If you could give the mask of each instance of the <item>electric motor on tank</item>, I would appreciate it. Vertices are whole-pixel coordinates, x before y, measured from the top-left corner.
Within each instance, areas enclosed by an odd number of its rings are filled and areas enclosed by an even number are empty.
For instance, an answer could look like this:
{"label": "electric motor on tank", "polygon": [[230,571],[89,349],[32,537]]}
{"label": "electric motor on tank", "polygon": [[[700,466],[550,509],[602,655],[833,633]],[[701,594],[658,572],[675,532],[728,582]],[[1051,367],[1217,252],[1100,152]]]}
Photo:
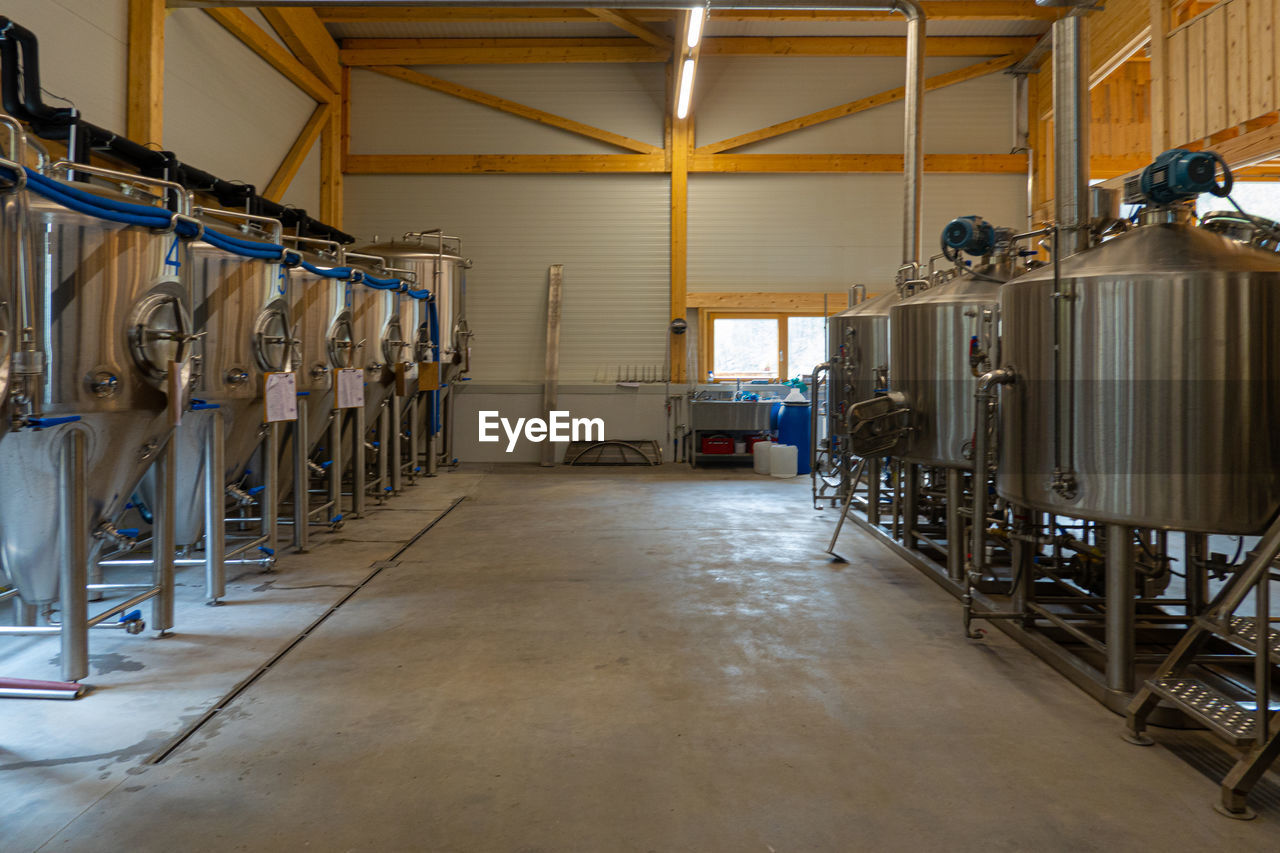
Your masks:
{"label": "electric motor on tank", "polygon": [[1016,504],[1074,517],[1145,528],[1243,534],[1258,532],[1280,511],[1280,407],[1280,363],[1274,355],[1274,330],[1280,323],[1280,257],[1193,224],[1192,200],[1203,191],[1226,197],[1231,187],[1230,173],[1214,152],[1167,151],[1126,186],[1126,202],[1144,204],[1137,227],[1059,262],[1057,282],[1051,265],[1029,273],[1001,287],[1002,363],[1014,377],[1001,391],[998,493]]}

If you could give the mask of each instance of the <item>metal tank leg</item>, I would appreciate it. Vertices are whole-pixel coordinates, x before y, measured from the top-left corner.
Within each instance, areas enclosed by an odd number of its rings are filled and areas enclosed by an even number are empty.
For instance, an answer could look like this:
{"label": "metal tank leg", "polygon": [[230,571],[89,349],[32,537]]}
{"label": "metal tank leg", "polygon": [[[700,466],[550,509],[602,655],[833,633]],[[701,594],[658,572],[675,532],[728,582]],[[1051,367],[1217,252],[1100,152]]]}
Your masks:
{"label": "metal tank leg", "polygon": [[60,534],[63,538],[65,558],[60,568],[61,674],[64,681],[76,681],[88,675],[88,603],[86,586],[89,572],[89,512],[86,488],[87,472],[85,435],[77,429],[68,433],[63,450],[60,508],[62,522]]}
{"label": "metal tank leg", "polygon": [[382,497],[399,492],[399,398],[393,393],[378,414],[379,431],[378,454],[378,495]]}
{"label": "metal tank leg", "polygon": [[279,549],[278,523],[279,501],[279,460],[281,423],[273,422],[268,425],[264,453],[265,462],[264,483],[265,487],[262,492],[261,503],[262,532],[266,539],[266,546],[273,553]]}
{"label": "metal tank leg", "polygon": [[1134,633],[1135,611],[1134,590],[1135,574],[1131,544],[1132,529],[1119,525],[1107,525],[1106,532],[1106,590],[1107,596],[1106,619],[1106,682],[1109,689],[1125,693],[1133,693],[1135,681],[1134,659],[1135,655],[1135,638]]}
{"label": "metal tank leg", "polygon": [[387,467],[389,471],[391,494],[395,495],[400,493],[403,488],[403,469],[401,435],[402,431],[402,399],[397,395],[393,393],[388,407],[387,434],[390,438],[389,447],[383,448],[387,451],[379,456],[387,456]]}
{"label": "metal tank leg", "polygon": [[964,526],[961,511],[963,499],[963,474],[961,470],[948,468],[946,472],[946,509],[948,573],[952,580],[963,581],[965,557],[965,543]]}
{"label": "metal tank leg", "polygon": [[310,513],[310,500],[308,458],[309,443],[308,426],[307,397],[298,397],[298,418],[293,424],[293,485],[292,489],[294,505],[293,518],[293,548],[300,553],[307,552],[309,541]]}
{"label": "metal tank leg", "polygon": [[1207,570],[1205,562],[1208,555],[1208,538],[1205,534],[1184,533],[1186,573],[1185,585],[1186,614],[1190,619],[1202,614],[1207,604],[1208,598]]}
{"label": "metal tank leg", "polygon": [[156,463],[158,490],[158,505],[153,528],[152,557],[153,561],[153,581],[158,593],[152,601],[151,627],[157,631],[159,636],[165,636],[174,626],[174,584],[176,537],[176,488],[177,436],[175,432],[170,436]]}
{"label": "metal tank leg", "polygon": [[366,484],[367,464],[365,448],[366,427],[364,406],[359,406],[354,409],[353,452],[352,496],[353,516],[358,517],[364,517],[366,510]]}
{"label": "metal tank leg", "polygon": [[426,458],[426,474],[430,477],[437,476],[439,459],[436,433],[433,427],[436,416],[438,392],[428,392],[426,399],[425,412],[426,428],[425,432]]}
{"label": "metal tank leg", "polygon": [[919,519],[919,495],[920,473],[919,466],[911,463],[903,463],[904,486],[902,539],[908,549],[915,550],[919,544],[915,532]]}
{"label": "metal tank leg", "polygon": [[329,434],[330,462],[328,473],[329,499],[332,503],[331,518],[335,518],[342,515],[343,448],[343,410],[332,409],[329,424]]}
{"label": "metal tank leg", "polygon": [[421,398],[421,394],[417,392],[410,400],[408,416],[408,421],[410,425],[410,445],[409,452],[410,458],[411,482],[422,471],[422,442],[423,424]]}
{"label": "metal tank leg", "polygon": [[224,481],[225,425],[220,411],[214,409],[211,413],[212,420],[205,449],[205,563],[206,603],[216,606],[225,595],[225,518]]}
{"label": "metal tank leg", "polygon": [[15,625],[19,626],[28,627],[36,625],[36,621],[39,608],[35,605],[28,604],[19,597],[14,597],[14,619]]}
{"label": "metal tank leg", "polygon": [[[867,460],[867,520],[873,525],[880,525],[880,503],[881,477],[883,469],[883,459],[879,457],[874,457]],[[856,489],[856,482],[852,485]]]}

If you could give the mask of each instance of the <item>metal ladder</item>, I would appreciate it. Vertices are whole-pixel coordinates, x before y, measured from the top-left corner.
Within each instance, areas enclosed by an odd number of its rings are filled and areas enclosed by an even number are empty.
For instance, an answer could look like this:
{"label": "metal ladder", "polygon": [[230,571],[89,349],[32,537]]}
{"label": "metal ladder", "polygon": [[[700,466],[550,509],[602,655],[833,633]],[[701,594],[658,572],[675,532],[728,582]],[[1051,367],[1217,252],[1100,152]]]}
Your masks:
{"label": "metal ladder", "polygon": [[[1220,739],[1244,751],[1221,784],[1221,797],[1214,809],[1229,817],[1248,820],[1256,816],[1247,804],[1248,795],[1280,754],[1280,712],[1271,712],[1272,666],[1280,664],[1280,631],[1270,628],[1270,581],[1278,579],[1272,572],[1272,565],[1280,551],[1280,517],[1269,528],[1253,552],[1246,568],[1230,580],[1182,637],[1150,679],[1138,690],[1127,710],[1126,741],[1143,746],[1154,743],[1144,732],[1148,718],[1162,700],[1199,722]],[[1253,656],[1255,696],[1253,704],[1233,697],[1209,683],[1185,674],[1207,642],[1215,636]],[[1256,610],[1252,618],[1235,615],[1237,610],[1252,591]]]}

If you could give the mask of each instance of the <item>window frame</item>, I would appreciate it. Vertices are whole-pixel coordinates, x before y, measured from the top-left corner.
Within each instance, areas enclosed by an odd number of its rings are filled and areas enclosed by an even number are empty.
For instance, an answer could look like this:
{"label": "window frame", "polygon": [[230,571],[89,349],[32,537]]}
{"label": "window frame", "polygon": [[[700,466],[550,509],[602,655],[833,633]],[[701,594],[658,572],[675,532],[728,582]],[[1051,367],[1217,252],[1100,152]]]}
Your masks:
{"label": "window frame", "polygon": [[777,325],[779,350],[776,361],[777,374],[767,380],[773,383],[785,382],[790,374],[789,356],[788,319],[794,317],[809,317],[823,320],[825,324],[828,318],[820,311],[804,310],[780,311],[738,310],[724,309],[718,310],[702,309],[700,313],[700,332],[702,344],[702,357],[700,367],[703,376],[710,371],[717,381],[738,381],[734,379],[721,379],[715,372],[714,360],[715,354],[714,327],[716,319],[773,319]]}

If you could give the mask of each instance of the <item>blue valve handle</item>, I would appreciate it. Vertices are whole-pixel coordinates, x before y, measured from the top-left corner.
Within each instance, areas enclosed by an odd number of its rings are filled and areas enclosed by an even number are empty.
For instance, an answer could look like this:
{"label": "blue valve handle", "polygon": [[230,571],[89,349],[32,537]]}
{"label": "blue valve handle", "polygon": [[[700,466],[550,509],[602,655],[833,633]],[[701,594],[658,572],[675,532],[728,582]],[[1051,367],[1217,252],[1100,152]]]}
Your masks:
{"label": "blue valve handle", "polygon": [[200,411],[220,408],[220,404],[212,404],[200,399],[191,399],[191,411]]}
{"label": "blue valve handle", "polygon": [[81,416],[72,416],[54,417],[44,417],[30,418],[26,421],[25,426],[36,430],[48,428],[59,425],[81,421]]}
{"label": "blue valve handle", "polygon": [[137,621],[141,621],[143,617],[141,610],[133,610],[121,614],[119,620],[121,624]]}
{"label": "blue valve handle", "polygon": [[266,546],[259,546],[258,550],[268,556],[274,556],[275,550]]}
{"label": "blue valve handle", "polygon": [[140,530],[139,528],[119,528],[116,532],[122,536],[133,539],[138,537]]}
{"label": "blue valve handle", "polygon": [[256,495],[262,492],[266,487],[261,485],[250,487],[246,492],[251,495]]}
{"label": "blue valve handle", "polygon": [[305,397],[309,396],[311,392],[307,391],[299,391],[301,392],[297,392],[297,396],[300,397]]}

